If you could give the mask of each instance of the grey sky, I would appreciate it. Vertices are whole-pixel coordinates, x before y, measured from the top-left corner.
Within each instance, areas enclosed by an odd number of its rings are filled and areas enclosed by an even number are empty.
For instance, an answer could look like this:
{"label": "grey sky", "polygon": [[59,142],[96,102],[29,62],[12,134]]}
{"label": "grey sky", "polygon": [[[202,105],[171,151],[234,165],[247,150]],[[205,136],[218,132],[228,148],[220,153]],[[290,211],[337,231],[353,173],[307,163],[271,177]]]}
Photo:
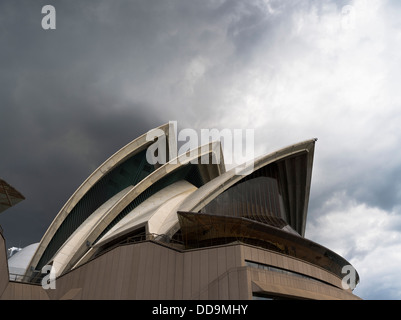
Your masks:
{"label": "grey sky", "polygon": [[[24,194],[27,199],[0,216],[8,246],[25,246],[38,241],[63,204],[87,176],[114,152],[139,135],[156,126],[175,119],[181,128],[255,128],[255,154],[259,155],[313,137],[317,137],[312,189],[306,236],[345,256],[358,270],[362,281],[355,292],[363,298],[380,299],[399,299],[401,295],[401,279],[398,272],[401,261],[401,212],[400,91],[401,8],[396,1],[273,0],[227,1],[166,0],[18,1],[5,0],[0,3],[0,176]],[[56,30],[43,30],[41,8],[50,3],[56,8]],[[345,15],[344,8],[352,9],[352,15]]]}

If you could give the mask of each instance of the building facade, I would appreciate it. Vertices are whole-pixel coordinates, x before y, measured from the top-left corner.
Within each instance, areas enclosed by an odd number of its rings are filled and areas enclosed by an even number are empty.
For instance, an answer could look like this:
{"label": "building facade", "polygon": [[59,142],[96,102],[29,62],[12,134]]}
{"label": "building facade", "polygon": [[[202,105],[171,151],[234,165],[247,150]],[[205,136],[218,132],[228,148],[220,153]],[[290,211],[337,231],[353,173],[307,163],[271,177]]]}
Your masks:
{"label": "building facade", "polygon": [[[156,139],[149,139],[149,132],[137,138],[110,157],[84,181],[59,212],[34,250],[22,250],[14,255],[29,256],[25,270],[11,279],[8,275],[0,280],[0,299],[221,299],[360,299],[343,286],[343,268],[351,264],[334,252],[304,237],[309,199],[315,143],[316,139],[304,141],[255,159],[246,174],[239,174],[236,168],[226,171],[219,142],[212,142],[188,153],[176,156],[175,145],[170,143],[165,151],[166,163],[149,163],[149,152],[156,140],[169,139],[176,134],[170,123],[153,129],[152,135]],[[11,264],[4,263],[5,258],[1,258],[0,268],[10,268]]]}

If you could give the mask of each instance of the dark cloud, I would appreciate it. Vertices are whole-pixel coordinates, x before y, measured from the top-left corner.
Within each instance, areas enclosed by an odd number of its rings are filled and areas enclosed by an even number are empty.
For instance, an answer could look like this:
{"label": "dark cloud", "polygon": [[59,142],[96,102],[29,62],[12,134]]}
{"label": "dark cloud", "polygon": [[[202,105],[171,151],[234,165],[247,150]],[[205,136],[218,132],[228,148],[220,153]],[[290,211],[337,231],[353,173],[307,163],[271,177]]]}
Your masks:
{"label": "dark cloud", "polygon": [[[178,128],[255,128],[256,156],[314,136],[319,138],[316,148],[308,222],[312,225],[327,213],[360,209],[359,204],[367,206],[373,218],[377,208],[390,212],[385,218],[391,220],[398,214],[400,200],[399,113],[399,50],[401,46],[397,31],[399,11],[397,2],[388,2],[387,8],[378,1],[370,1],[368,6],[362,0],[320,1],[316,0],[270,1],[214,0],[196,1],[174,0],[110,0],[57,1],[3,0],[0,6],[0,176],[23,193],[27,199],[0,216],[8,245],[25,246],[39,240],[60,208],[86,177],[115,151],[149,129],[172,120],[178,120]],[[41,29],[42,7],[51,3],[56,7],[57,30]],[[344,30],[341,24],[343,6],[353,4],[358,19],[354,29]],[[333,196],[344,193],[350,206],[344,208],[339,195],[334,207],[328,206]],[[351,248],[349,253],[360,256],[367,253],[361,249]],[[395,219],[394,232],[399,229],[399,222]]]}
{"label": "dark cloud", "polygon": [[[15,2],[8,1],[1,4],[1,38],[0,63],[1,75],[0,146],[1,154],[0,175],[25,195],[26,200],[8,211],[0,217],[8,245],[24,246],[39,240],[50,223],[64,203],[85,178],[99,165],[122,146],[151,128],[167,121],[163,118],[147,111],[148,106],[142,102],[125,101],[118,90],[122,80],[118,78],[124,63],[130,64],[129,54],[121,61],[121,46],[125,41],[117,37],[116,30],[109,26],[109,32],[105,34],[101,23],[86,13],[91,9],[80,4],[69,5],[65,2],[57,3],[57,30],[45,31],[40,27],[42,3],[29,1]],[[112,69],[118,60],[120,68]]]}
{"label": "dark cloud", "polygon": [[[249,43],[242,42],[253,34],[254,24],[259,25],[263,19],[255,4],[245,4],[241,1],[207,1],[197,2],[175,1],[119,1],[58,1],[52,4],[56,7],[56,30],[41,29],[42,8],[48,1],[3,1],[0,5],[0,65],[1,73],[0,147],[1,153],[0,174],[23,193],[28,199],[0,217],[9,245],[27,245],[40,239],[48,225],[71,194],[94,169],[124,144],[153,127],[171,120],[180,120],[180,125],[195,126],[198,121],[207,122],[220,99],[218,87],[229,78],[235,57],[248,50],[257,42],[257,37]],[[231,41],[238,47],[236,54],[229,51]],[[206,71],[209,82],[201,80]]]}

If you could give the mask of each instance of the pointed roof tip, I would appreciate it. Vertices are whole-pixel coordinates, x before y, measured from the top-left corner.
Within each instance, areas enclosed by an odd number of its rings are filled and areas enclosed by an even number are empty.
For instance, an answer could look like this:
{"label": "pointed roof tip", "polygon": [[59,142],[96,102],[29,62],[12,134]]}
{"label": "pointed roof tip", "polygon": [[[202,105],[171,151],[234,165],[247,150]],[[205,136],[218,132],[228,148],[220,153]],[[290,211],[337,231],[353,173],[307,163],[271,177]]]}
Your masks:
{"label": "pointed roof tip", "polygon": [[9,184],[4,180],[0,177],[0,213],[12,207],[22,201],[25,200],[25,196],[24,196],[15,188]]}

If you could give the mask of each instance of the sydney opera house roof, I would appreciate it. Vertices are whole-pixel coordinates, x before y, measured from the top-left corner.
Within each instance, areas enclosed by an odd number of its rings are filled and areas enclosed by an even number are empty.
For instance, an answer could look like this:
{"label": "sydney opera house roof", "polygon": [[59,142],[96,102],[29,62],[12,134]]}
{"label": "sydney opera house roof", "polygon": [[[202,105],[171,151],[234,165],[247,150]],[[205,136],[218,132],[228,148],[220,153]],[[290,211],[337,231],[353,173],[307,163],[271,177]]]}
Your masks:
{"label": "sydney opera house roof", "polygon": [[[80,186],[63,207],[50,226],[42,239],[30,265],[34,270],[38,270],[51,262],[59,274],[71,269],[91,257],[99,246],[118,237],[126,237],[141,228],[145,228],[147,236],[167,235],[177,228],[178,219],[176,211],[188,195],[225,172],[223,163],[203,165],[198,161],[191,161],[207,156],[213,157],[213,152],[218,144],[214,143],[199,147],[197,151],[193,153],[193,159],[189,158],[184,154],[163,165],[155,166],[149,164],[146,159],[146,149],[154,142],[146,140],[147,134],[144,134],[121,149],[107,160]],[[168,137],[171,130],[169,124],[156,128]]]}
{"label": "sydney opera house roof", "polygon": [[0,178],[0,213],[15,205],[20,202],[24,200],[25,198],[20,192],[10,185],[4,180]]}
{"label": "sydney opera house roof", "polygon": [[[65,275],[85,265],[122,244],[149,241],[162,244],[176,250],[195,250],[233,243],[241,243],[282,255],[318,268],[339,279],[343,277],[342,268],[350,263],[336,253],[304,237],[307,217],[315,145],[316,139],[307,140],[281,149],[255,159],[252,163],[252,167],[247,174],[239,174],[235,168],[226,171],[219,141],[211,142],[189,153],[177,155],[171,149],[177,145],[169,145],[166,151],[168,162],[151,164],[147,160],[147,150],[154,141],[144,134],[122,148],[103,163],[84,181],[63,206],[47,230],[40,242],[33,247],[24,278],[31,282],[40,281],[42,268],[47,265],[53,265],[57,278]],[[168,137],[175,134],[170,123],[154,129],[155,135]],[[207,158],[211,161],[200,161]]]}

